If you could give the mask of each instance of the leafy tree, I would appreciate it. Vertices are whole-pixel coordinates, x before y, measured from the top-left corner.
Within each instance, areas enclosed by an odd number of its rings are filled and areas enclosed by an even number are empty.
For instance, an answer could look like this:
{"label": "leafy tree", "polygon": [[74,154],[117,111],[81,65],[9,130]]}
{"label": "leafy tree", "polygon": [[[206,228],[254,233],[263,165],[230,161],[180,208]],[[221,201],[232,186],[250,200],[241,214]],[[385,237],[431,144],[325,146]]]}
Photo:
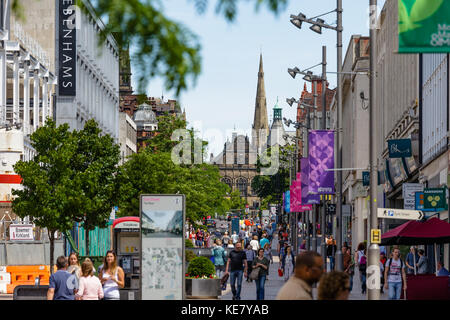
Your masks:
{"label": "leafy tree", "polygon": [[[105,22],[106,26],[102,33],[103,41],[108,34],[119,32],[120,36],[115,37],[120,48],[129,46],[135,48],[135,53],[131,58],[139,68],[137,74],[139,81],[139,92],[144,92],[150,79],[159,76],[165,79],[166,90],[174,89],[177,95],[188,87],[188,80],[191,79],[194,83],[201,72],[201,59],[200,54],[201,46],[197,36],[182,24],[167,18],[164,14],[163,0],[97,0],[90,3],[97,14]],[[216,0],[216,14],[223,16],[230,23],[234,21],[238,13],[238,5],[245,0]],[[289,0],[253,0],[256,12],[264,5],[276,15],[286,8]],[[199,14],[203,14],[212,1],[206,0],[194,0],[193,2]],[[23,0],[12,0],[12,8],[14,13],[23,18]],[[87,10],[86,5],[80,0],[76,2],[83,10]]]}
{"label": "leafy tree", "polygon": [[194,165],[189,167],[177,165],[172,161],[170,153],[152,153],[147,149],[139,153],[132,155],[126,163],[121,168],[118,179],[120,188],[119,199],[120,216],[130,215],[133,216],[139,216],[139,195],[144,193],[151,194],[185,194],[186,198],[186,217],[194,223],[202,218],[214,212],[221,212],[225,210],[223,199],[226,194],[228,186],[220,181],[220,175],[217,167],[208,164]]}
{"label": "leafy tree", "polygon": [[89,231],[95,229],[95,227],[104,228],[107,226],[111,210],[116,204],[116,198],[118,189],[117,180],[118,165],[120,158],[120,150],[119,145],[115,144],[114,139],[109,135],[101,135],[101,130],[95,120],[91,119],[86,122],[83,130],[73,132],[74,139],[76,143],[76,151],[71,163],[71,167],[74,173],[74,181],[77,182],[77,189],[82,196],[77,213],[72,219],[77,222],[82,222],[86,232],[86,241],[87,255],[89,255]]}
{"label": "leafy tree", "polygon": [[28,162],[20,161],[14,165],[14,171],[22,177],[23,190],[13,190],[14,199],[12,203],[14,212],[21,217],[29,216],[35,225],[42,228],[47,228],[50,242],[50,262],[52,267],[54,258],[54,235],[56,231],[65,232],[69,231],[73,226],[74,221],[83,222],[86,229],[92,229],[96,226],[106,226],[115,196],[115,179],[117,164],[119,160],[119,150],[109,135],[100,136],[100,131],[94,120],[87,121],[84,130],[71,132],[67,124],[56,127],[55,121],[48,119],[45,126],[39,128],[30,137],[32,145],[36,152],[36,156]]}
{"label": "leafy tree", "polygon": [[[262,204],[266,209],[270,201],[277,201],[279,204],[282,200],[282,194],[290,188],[289,175],[289,169],[282,166],[280,166],[275,174],[269,175],[257,175],[252,181],[252,188],[255,192],[262,200]],[[267,159],[262,159],[262,157],[270,158],[271,153],[271,149],[269,148],[266,154],[259,156],[257,162],[257,171],[260,172],[261,168],[271,166]],[[288,145],[284,147],[280,147],[280,160],[282,161],[288,159],[289,153],[293,151],[293,147]],[[262,163],[269,163],[265,165]]]}

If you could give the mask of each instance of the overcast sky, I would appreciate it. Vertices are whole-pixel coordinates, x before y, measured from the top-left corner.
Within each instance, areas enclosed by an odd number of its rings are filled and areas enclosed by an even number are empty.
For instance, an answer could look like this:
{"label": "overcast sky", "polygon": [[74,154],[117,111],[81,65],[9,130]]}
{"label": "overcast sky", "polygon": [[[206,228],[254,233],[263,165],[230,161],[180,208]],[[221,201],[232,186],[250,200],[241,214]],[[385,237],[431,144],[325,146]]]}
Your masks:
{"label": "overcast sky", "polygon": [[[291,0],[288,9],[276,16],[263,7],[257,14],[254,9],[255,1],[241,2],[238,15],[234,23],[229,23],[215,13],[215,0],[209,0],[209,7],[205,14],[198,14],[192,0],[164,0],[164,11],[167,16],[185,25],[198,36],[201,44],[202,70],[195,87],[190,82],[190,88],[180,96],[180,104],[185,108],[189,125],[199,130],[204,139],[210,142],[209,151],[216,155],[222,151],[225,140],[230,137],[233,130],[250,134],[251,126],[253,121],[260,51],[263,56],[269,125],[273,116],[273,108],[278,98],[283,109],[283,116],[295,120],[297,111],[286,104],[286,98],[294,97],[298,99],[303,89],[304,82],[300,76],[293,80],[287,72],[287,68],[296,67],[303,70],[321,62],[323,45],[327,46],[327,71],[336,71],[336,31],[324,29],[321,36],[310,30],[308,24],[304,24],[301,31],[290,23],[290,14],[304,13],[308,17],[313,17],[336,9],[336,0],[309,1],[305,0]],[[368,37],[369,0],[343,0],[343,41],[343,53],[344,59],[351,35],[358,34]],[[162,79],[153,79],[150,84],[147,91],[148,96],[164,96],[165,100],[174,98],[174,93],[164,91]],[[336,23],[336,12],[322,17],[328,25]],[[336,76],[328,73],[328,79],[332,88],[336,87]],[[320,65],[311,71],[319,75],[322,70]],[[385,1],[378,1],[380,10]]]}

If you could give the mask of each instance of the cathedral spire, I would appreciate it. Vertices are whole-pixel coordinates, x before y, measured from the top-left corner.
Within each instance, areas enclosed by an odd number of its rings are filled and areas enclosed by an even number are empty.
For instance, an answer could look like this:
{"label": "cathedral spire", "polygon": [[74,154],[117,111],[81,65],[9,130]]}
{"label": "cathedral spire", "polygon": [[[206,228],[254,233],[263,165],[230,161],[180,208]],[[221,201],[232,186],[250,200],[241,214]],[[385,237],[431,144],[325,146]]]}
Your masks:
{"label": "cathedral spire", "polygon": [[257,90],[255,107],[254,120],[252,128],[254,130],[253,139],[254,146],[260,151],[265,145],[269,130],[268,118],[267,109],[265,88],[263,64],[262,53],[260,55]]}

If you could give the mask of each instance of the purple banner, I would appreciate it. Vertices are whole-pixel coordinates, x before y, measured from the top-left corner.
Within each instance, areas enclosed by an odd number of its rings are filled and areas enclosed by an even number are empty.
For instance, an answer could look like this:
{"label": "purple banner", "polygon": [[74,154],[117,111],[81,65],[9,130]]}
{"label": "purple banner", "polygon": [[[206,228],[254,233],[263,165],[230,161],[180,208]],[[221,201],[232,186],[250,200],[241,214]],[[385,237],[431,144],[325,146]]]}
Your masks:
{"label": "purple banner", "polygon": [[299,181],[293,180],[291,185],[290,188],[290,208],[291,212],[300,212],[301,206],[301,182]]}
{"label": "purple banner", "polygon": [[312,130],[309,134],[309,163],[310,167],[309,178],[310,183],[309,188],[309,192],[316,194],[335,194],[334,183],[334,171],[325,171],[328,169],[334,169],[334,131],[328,130]]}
{"label": "purple banner", "polygon": [[309,185],[310,184],[309,177],[310,170],[309,165],[309,159],[307,158],[302,158],[300,163],[301,169],[301,204],[307,205],[310,204],[319,204],[320,202],[320,195],[318,194],[310,194]]}

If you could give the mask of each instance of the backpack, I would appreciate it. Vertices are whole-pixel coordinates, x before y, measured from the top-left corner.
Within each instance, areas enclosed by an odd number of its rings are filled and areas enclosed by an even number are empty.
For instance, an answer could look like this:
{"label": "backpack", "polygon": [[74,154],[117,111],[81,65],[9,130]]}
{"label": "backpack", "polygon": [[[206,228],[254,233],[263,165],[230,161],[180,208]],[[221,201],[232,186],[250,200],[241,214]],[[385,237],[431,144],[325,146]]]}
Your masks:
{"label": "backpack", "polygon": [[364,254],[360,257],[359,262],[359,270],[361,271],[365,271],[366,269],[367,263],[367,259],[365,254]]}

